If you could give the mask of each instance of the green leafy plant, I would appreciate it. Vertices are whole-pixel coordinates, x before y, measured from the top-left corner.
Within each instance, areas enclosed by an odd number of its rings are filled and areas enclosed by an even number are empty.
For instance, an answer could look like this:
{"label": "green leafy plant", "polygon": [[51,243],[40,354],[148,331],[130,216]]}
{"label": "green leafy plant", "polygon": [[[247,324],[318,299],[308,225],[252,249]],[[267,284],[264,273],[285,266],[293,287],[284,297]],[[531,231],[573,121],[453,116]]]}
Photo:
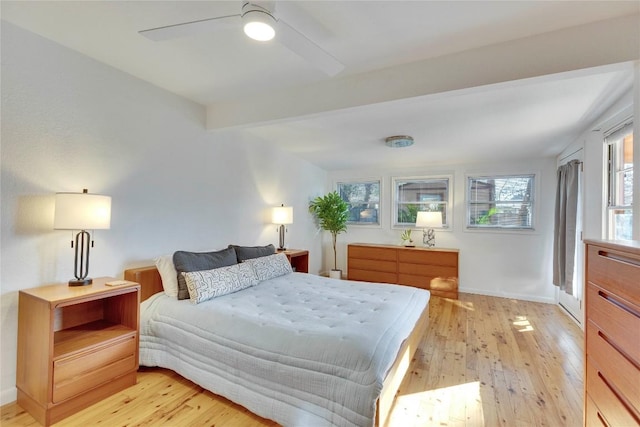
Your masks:
{"label": "green leafy plant", "polygon": [[332,236],[332,242],[334,254],[334,270],[337,270],[337,251],[336,246],[338,233],[346,232],[347,228],[347,223],[349,212],[349,206],[340,196],[336,191],[320,196],[309,202],[309,212],[314,215],[318,222],[320,228],[330,232]]}
{"label": "green leafy plant", "polygon": [[401,235],[401,238],[403,242],[407,242],[407,240],[409,244],[412,244],[413,242],[411,238],[412,229],[405,229]]}
{"label": "green leafy plant", "polygon": [[476,223],[479,224],[485,225],[490,224],[491,218],[491,217],[497,213],[497,208],[493,207],[489,209],[489,210],[486,214],[481,216],[477,218]]}
{"label": "green leafy plant", "polygon": [[402,207],[398,212],[398,224],[412,223],[416,223],[417,213],[419,209],[419,205],[415,204],[407,204]]}

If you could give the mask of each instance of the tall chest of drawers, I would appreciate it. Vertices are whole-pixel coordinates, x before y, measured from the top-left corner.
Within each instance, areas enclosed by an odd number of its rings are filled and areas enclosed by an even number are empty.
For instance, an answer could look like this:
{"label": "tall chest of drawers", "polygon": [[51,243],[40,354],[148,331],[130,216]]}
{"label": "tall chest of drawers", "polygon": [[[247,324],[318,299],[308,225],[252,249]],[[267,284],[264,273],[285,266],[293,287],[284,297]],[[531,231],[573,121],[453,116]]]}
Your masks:
{"label": "tall chest of drawers", "polygon": [[584,426],[640,426],[640,242],[619,242],[587,240],[586,306],[585,349],[585,407]]}
{"label": "tall chest of drawers", "polygon": [[457,249],[410,247],[376,244],[357,244],[348,244],[348,280],[353,280],[399,284],[427,289],[434,295],[441,297],[458,299],[458,263],[459,253]]}

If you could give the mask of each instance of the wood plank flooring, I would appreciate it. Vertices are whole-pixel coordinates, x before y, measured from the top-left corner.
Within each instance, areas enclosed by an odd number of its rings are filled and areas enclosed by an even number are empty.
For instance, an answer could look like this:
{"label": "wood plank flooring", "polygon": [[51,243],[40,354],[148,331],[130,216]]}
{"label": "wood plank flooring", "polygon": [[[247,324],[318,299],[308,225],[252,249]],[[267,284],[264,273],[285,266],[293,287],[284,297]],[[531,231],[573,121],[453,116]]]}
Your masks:
{"label": "wood plank flooring", "polygon": [[[583,372],[583,332],[554,305],[460,293],[460,301],[432,297],[430,305],[430,325],[401,388],[390,422],[391,427],[428,426],[577,426],[582,425]],[[211,393],[168,370],[143,368],[138,375],[138,384],[60,422],[56,426],[251,426],[274,426],[273,422],[261,418],[225,399]],[[38,426],[34,419],[14,403],[1,407],[1,426]]]}

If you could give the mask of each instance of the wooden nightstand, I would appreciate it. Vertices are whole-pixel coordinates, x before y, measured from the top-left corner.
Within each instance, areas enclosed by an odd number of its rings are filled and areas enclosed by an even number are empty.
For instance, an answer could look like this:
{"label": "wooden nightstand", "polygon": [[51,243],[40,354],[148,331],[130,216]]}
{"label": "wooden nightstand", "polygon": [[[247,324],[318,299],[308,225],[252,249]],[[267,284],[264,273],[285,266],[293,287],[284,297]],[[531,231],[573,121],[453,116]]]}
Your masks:
{"label": "wooden nightstand", "polygon": [[136,283],[113,287],[104,285],[112,278],[95,278],[92,285],[80,287],[70,287],[66,284],[53,285],[19,291],[17,375],[16,384],[18,391],[17,403],[43,425],[48,426],[116,392],[135,384],[138,365],[139,319],[140,286]]}
{"label": "wooden nightstand", "polygon": [[295,272],[308,273],[308,268],[309,254],[308,250],[289,249],[282,251],[279,250],[278,253],[285,253],[291,264]]}

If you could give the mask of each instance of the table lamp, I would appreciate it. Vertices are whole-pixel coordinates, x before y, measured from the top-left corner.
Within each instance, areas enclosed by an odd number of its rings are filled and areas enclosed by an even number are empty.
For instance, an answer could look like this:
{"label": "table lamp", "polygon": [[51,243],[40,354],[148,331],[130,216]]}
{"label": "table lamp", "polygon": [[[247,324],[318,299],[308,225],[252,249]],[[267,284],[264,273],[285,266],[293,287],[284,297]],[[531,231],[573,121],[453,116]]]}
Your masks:
{"label": "table lamp", "polygon": [[69,286],[80,286],[92,284],[92,279],[88,278],[90,239],[92,248],[93,243],[87,230],[110,229],[111,203],[111,197],[87,193],[89,192],[85,188],[82,193],[56,193],[55,198],[54,229],[69,230],[79,230],[75,237],[75,245],[73,239],[70,247],[75,248],[74,271],[75,279],[69,280]]}
{"label": "table lamp", "polygon": [[417,213],[416,226],[418,228],[423,228],[423,244],[427,247],[435,247],[435,233],[434,228],[441,228],[443,224],[442,223],[442,213],[438,211],[439,212],[433,212],[421,211]]}
{"label": "table lamp", "polygon": [[280,207],[274,207],[272,211],[272,223],[279,225],[279,245],[278,250],[286,250],[285,245],[285,225],[292,224],[293,222],[293,207],[281,205]]}

